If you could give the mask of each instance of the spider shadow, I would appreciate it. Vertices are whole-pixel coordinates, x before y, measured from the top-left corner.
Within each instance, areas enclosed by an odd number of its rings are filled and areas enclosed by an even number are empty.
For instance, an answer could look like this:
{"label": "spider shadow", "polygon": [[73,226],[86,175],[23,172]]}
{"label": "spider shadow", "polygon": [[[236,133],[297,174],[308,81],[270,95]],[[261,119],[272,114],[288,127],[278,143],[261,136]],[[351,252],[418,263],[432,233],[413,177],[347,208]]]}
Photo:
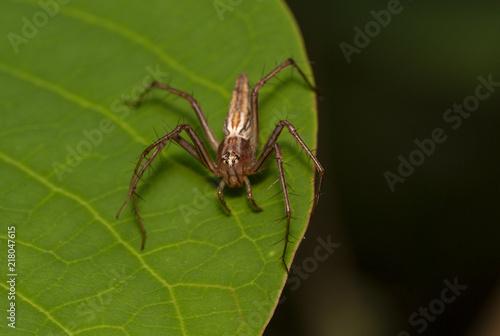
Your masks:
{"label": "spider shadow", "polygon": [[[205,134],[196,116],[196,113],[190,108],[189,103],[185,100],[186,106],[177,106],[168,100],[169,97],[174,96],[174,100],[179,100],[183,101],[183,99],[175,95],[164,92],[162,94],[149,97],[140,103],[141,104],[133,109],[138,110],[149,105],[151,109],[155,109],[156,116],[156,108],[166,111],[171,115],[178,115],[179,118],[175,125],[165,123],[164,121],[161,129],[153,128],[156,135],[156,139],[151,139],[151,143],[171,132],[174,128],[180,124],[190,124],[198,135],[199,135],[208,151],[211,152],[211,148],[206,140]],[[155,173],[150,172],[145,174],[142,179],[161,178],[169,178],[162,176],[169,174],[167,173],[172,167],[172,162],[178,163],[187,169],[198,171],[202,176],[205,172],[207,183],[215,181],[210,178],[210,173],[185,151],[185,155],[179,153],[171,155],[169,151],[170,146],[178,146],[175,142],[171,141],[164,149],[152,165],[152,169]],[[151,183],[142,183],[138,191],[146,192],[151,187]],[[188,139],[188,137],[181,133],[182,138]]]}
{"label": "spider shadow", "polygon": [[[206,183],[215,186],[215,190],[218,182],[214,176],[195,159],[186,152],[184,153],[170,153],[170,146],[177,146],[173,141],[163,149],[161,153],[152,164],[152,168],[149,168],[142,178],[142,182],[138,187],[138,195],[148,193],[150,188],[154,187],[156,181],[160,181],[172,179],[172,172],[180,170],[186,171],[191,171],[204,179]],[[196,187],[195,182],[192,187]]]}
{"label": "spider shadow", "polygon": [[[185,155],[181,153],[172,158],[174,160],[183,166],[190,169],[204,178],[207,184],[200,186],[192,186],[197,188],[202,192],[204,196],[208,198],[210,202],[214,201],[220,213],[230,217],[232,215],[226,211],[220,203],[217,193],[218,186],[222,178],[211,174],[209,170],[204,167],[197,161],[189,155]],[[229,207],[231,209],[231,203],[233,199],[240,199],[242,198],[247,199],[246,188],[245,184],[239,188],[231,188],[226,185],[223,190],[223,196]],[[268,169],[264,169],[257,174],[249,176],[250,182],[252,187],[260,184],[264,180],[273,172]],[[252,207],[249,201],[247,201],[247,205],[250,210],[255,212],[259,212]],[[215,156],[210,149],[208,149],[214,162],[215,162]]]}
{"label": "spider shadow", "polygon": [[[149,189],[155,185],[154,181],[158,179],[168,179],[172,168],[172,162],[176,162],[186,169],[191,170],[201,175],[213,191],[214,198],[218,203],[217,188],[220,178],[212,175],[208,170],[186,152],[173,154],[168,153],[168,148],[165,148],[159,158],[160,163],[154,162],[153,164],[154,174],[147,173],[142,179],[148,181],[138,186],[138,195],[144,194],[148,193]],[[184,102],[186,106],[180,106],[171,102],[184,99],[165,92],[162,94],[157,94],[144,100],[137,109],[145,106],[156,107],[160,108],[170,114],[180,116],[179,121],[173,127],[165,123],[164,131],[156,130],[158,137],[162,137],[169,132],[179,124],[184,123],[190,124],[204,141],[205,146],[209,152],[212,159],[216,156],[206,141],[206,137],[194,111],[189,106],[188,101]],[[276,78],[276,81],[272,81],[266,84],[266,88],[271,87],[265,94],[259,93],[259,111],[265,110],[273,92],[287,92],[286,87],[303,84],[308,87],[301,78],[291,74],[288,78],[284,79]],[[269,169],[274,165],[267,163],[264,169],[250,177],[252,187],[259,184],[269,176],[275,169]],[[246,197],[246,190],[245,186],[238,188],[228,188],[227,185],[223,192],[226,200],[238,197]],[[210,189],[203,186],[201,188],[206,196],[208,196],[205,190]],[[254,197],[261,198],[263,193],[256,195],[254,192]],[[259,150],[256,154],[258,158],[262,145],[261,142]],[[221,206],[220,211],[227,214]],[[173,99],[169,99],[171,95],[176,97]],[[169,146],[176,145],[172,142]],[[198,188],[194,184],[192,188]],[[308,165],[304,161],[303,164]],[[257,198],[256,202],[260,202]]]}
{"label": "spider shadow", "polygon": [[[151,195],[150,188],[155,188],[157,181],[164,181],[172,178],[172,172],[180,170],[189,170],[193,174],[199,175],[204,181],[204,183],[194,182],[189,186],[186,187],[188,193],[193,193],[193,202],[195,197],[202,195],[210,202],[214,202],[218,207],[219,212],[230,217],[231,214],[226,212],[220,202],[217,193],[217,188],[222,178],[212,175],[210,171],[203,166],[186,152],[181,151],[174,154],[169,152],[169,148],[165,148],[152,165],[154,167],[143,176],[142,181],[137,189],[137,193],[142,201],[148,201],[147,197],[141,197],[141,195]],[[223,191],[224,198],[231,209],[231,200],[238,198],[246,198],[246,188],[244,184],[241,188],[230,188],[226,185]],[[265,168],[256,174],[249,177],[252,187],[261,184],[273,171],[269,168],[273,166],[267,163]],[[260,192],[257,196],[254,191],[254,197],[258,203],[266,200]],[[257,212],[248,201],[249,210]],[[176,144],[172,142],[169,146],[175,146]],[[215,159],[215,154],[210,156]],[[192,190],[198,189],[196,193]],[[180,202],[177,206],[181,206]]]}

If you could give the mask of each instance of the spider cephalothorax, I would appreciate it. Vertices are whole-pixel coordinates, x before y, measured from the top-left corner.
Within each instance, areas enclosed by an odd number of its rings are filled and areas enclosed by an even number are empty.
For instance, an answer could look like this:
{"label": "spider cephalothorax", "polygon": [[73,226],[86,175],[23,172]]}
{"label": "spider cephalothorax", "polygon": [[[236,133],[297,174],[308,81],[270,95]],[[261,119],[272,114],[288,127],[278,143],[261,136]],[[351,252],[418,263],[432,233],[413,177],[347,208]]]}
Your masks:
{"label": "spider cephalothorax", "polygon": [[[153,82],[132,105],[138,106],[148,92],[155,88],[168,91],[189,101],[196,114],[211,148],[218,154],[214,163],[200,138],[191,126],[187,124],[180,124],[172,131],[159,139],[143,151],[134,171],[126,200],[120,209],[116,217],[118,217],[129,200],[133,199],[135,212],[142,231],[142,250],[145,245],[146,233],[138,210],[135,191],[139,182],[145,171],[162,150],[170,141],[174,141],[178,144],[215,175],[222,178],[216,192],[223,206],[229,213],[230,210],[225,201],[222,192],[226,184],[232,188],[246,186],[248,199],[255,210],[262,210],[254,201],[248,175],[252,175],[260,171],[273,152],[275,155],[285,202],[286,220],[286,233],[283,252],[281,259],[288,272],[288,268],[285,261],[290,226],[291,210],[283,167],[283,159],[281,149],[277,141],[282,129],[286,128],[314,162],[318,175],[316,180],[312,214],[317,206],[324,170],[319,162],[300,137],[293,125],[285,120],[280,120],[265,143],[259,156],[255,158],[255,153],[258,146],[259,127],[258,122],[258,94],[260,89],[279,72],[289,66],[294,66],[311,89],[316,90],[293,59],[288,59],[267,75],[259,80],[251,91],[247,74],[240,74],[236,80],[226,119],[223,128],[225,136],[223,141],[219,142],[210,127],[197,101],[189,94],[158,82]],[[191,142],[180,136],[181,131],[186,132]]]}
{"label": "spider cephalothorax", "polygon": [[233,188],[238,187],[242,187],[244,182],[244,176],[249,175],[251,171],[246,167],[250,167],[255,160],[250,144],[247,140],[241,137],[231,137],[225,139],[219,146],[216,163],[218,174],[229,187]]}

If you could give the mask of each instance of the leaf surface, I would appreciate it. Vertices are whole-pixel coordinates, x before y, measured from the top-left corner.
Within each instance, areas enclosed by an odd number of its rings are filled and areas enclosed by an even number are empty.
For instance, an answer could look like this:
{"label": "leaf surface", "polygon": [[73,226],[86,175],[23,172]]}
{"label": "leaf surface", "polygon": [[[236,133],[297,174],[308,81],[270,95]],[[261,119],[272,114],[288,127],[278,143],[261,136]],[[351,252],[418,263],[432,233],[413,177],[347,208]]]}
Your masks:
{"label": "leaf surface", "polygon": [[[130,203],[117,221],[115,215],[125,198],[135,161],[146,146],[181,122],[190,123],[205,141],[201,128],[188,102],[164,92],[153,92],[137,110],[121,103],[138,95],[153,78],[196,96],[219,140],[223,138],[222,127],[235,79],[240,72],[247,72],[252,83],[291,55],[309,75],[310,71],[297,28],[284,4],[278,0],[242,1],[237,5],[216,1],[71,1],[65,4],[47,0],[45,9],[36,1],[1,1],[3,35],[0,47],[0,103],[2,128],[0,132],[0,195],[2,256],[7,249],[7,227],[16,226],[16,335],[260,335],[273,313],[287,277],[280,259],[285,231],[284,205],[273,156],[262,173],[251,177],[255,200],[265,211],[258,213],[251,210],[244,189],[223,191],[232,214],[226,215],[216,195],[218,180],[178,145],[169,146],[138,187],[139,207],[148,235],[145,251],[140,252],[141,234]],[[287,119],[295,125],[310,148],[315,148],[316,118],[314,96],[294,70],[286,69],[260,91],[261,146],[280,119]],[[307,226],[313,192],[313,166],[285,129],[280,139],[286,164],[287,181],[291,188],[293,244],[288,247],[288,265]],[[8,307],[8,286],[2,281],[2,307]],[[0,332],[8,335],[15,331],[2,322]]]}

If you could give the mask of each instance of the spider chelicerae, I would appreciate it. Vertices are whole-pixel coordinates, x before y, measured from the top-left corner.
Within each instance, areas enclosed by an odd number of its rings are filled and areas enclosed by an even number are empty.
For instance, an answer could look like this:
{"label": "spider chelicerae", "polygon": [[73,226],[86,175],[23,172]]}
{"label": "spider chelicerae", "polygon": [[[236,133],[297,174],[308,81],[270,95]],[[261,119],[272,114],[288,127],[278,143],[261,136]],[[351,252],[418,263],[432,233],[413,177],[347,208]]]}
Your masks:
{"label": "spider chelicerae", "polygon": [[[257,82],[251,90],[247,75],[243,73],[239,75],[235,83],[226,119],[223,128],[225,137],[223,141],[219,142],[211,129],[201,108],[195,98],[189,94],[156,81],[151,83],[132,105],[136,108],[148,93],[155,88],[170,92],[188,101],[195,112],[210,146],[217,154],[215,162],[213,162],[204,144],[190,124],[179,124],[170,132],[157,140],[143,151],[134,170],[126,199],[116,216],[118,218],[128,202],[132,198],[136,215],[142,232],[142,241],[141,250],[145,247],[146,234],[141,217],[138,210],[135,190],[144,173],[162,150],[171,141],[175,141],[213,174],[221,179],[217,189],[217,193],[221,203],[227,212],[231,212],[224,199],[222,192],[226,184],[231,188],[240,188],[245,184],[249,201],[252,207],[258,211],[262,210],[254,201],[250,182],[248,176],[258,173],[274,152],[279,173],[284,199],[286,215],[286,232],[281,260],[288,273],[288,267],[285,261],[287,246],[289,242],[291,211],[289,196],[283,166],[283,159],[282,152],[277,140],[282,131],[285,127],[313,161],[317,172],[315,180],[315,193],[312,206],[313,215],[318,202],[324,170],[315,156],[300,137],[295,127],[286,120],[279,121],[264,145],[259,156],[255,156],[258,145],[259,131],[258,98],[259,90],[272,78],[285,68],[293,66],[312,90],[317,91],[294,60],[290,58],[278,66],[272,71]],[[184,131],[192,141],[190,143],[180,135]]]}

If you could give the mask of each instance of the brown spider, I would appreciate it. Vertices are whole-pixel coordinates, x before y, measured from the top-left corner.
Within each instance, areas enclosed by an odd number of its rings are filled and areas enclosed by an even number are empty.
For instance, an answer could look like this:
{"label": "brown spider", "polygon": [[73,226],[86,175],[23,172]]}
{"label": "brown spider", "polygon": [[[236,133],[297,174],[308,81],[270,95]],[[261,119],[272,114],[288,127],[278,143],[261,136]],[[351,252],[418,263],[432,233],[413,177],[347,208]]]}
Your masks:
{"label": "brown spider", "polygon": [[[324,170],[318,160],[300,137],[295,128],[291,123],[285,120],[281,120],[270,135],[257,159],[255,155],[258,145],[259,126],[258,117],[258,92],[265,84],[279,72],[289,66],[295,67],[303,79],[312,90],[316,90],[293,59],[288,59],[264,77],[260,79],[250,92],[250,88],[247,75],[243,73],[238,76],[235,84],[226,119],[223,128],[225,136],[224,140],[220,143],[209,126],[200,106],[192,96],[169,86],[155,81],[141,94],[136,102],[131,105],[137,107],[146,95],[154,88],[165,90],[183,98],[189,101],[197,116],[207,139],[212,148],[217,154],[216,163],[213,162],[203,143],[192,127],[187,124],[180,124],[171,132],[157,140],[143,151],[133,173],[128,192],[127,198],[116,216],[118,218],[131,197],[134,203],[134,207],[142,232],[142,242],[141,249],[144,250],[146,234],[138,209],[135,191],[139,181],[146,170],[169,141],[173,140],[183,148],[216,176],[222,178],[217,189],[218,196],[222,205],[229,214],[231,212],[224,199],[222,191],[226,184],[231,188],[238,188],[246,185],[248,199],[253,208],[258,211],[262,210],[253,199],[250,182],[247,176],[259,172],[274,151],[285,202],[286,218],[286,235],[284,239],[284,247],[281,259],[288,273],[285,259],[290,228],[291,211],[289,197],[283,167],[283,160],[281,148],[276,141],[285,126],[290,133],[314,162],[318,174],[315,180],[315,193],[312,209],[313,215],[318,202]],[[181,131],[187,132],[192,144],[180,136]]]}

